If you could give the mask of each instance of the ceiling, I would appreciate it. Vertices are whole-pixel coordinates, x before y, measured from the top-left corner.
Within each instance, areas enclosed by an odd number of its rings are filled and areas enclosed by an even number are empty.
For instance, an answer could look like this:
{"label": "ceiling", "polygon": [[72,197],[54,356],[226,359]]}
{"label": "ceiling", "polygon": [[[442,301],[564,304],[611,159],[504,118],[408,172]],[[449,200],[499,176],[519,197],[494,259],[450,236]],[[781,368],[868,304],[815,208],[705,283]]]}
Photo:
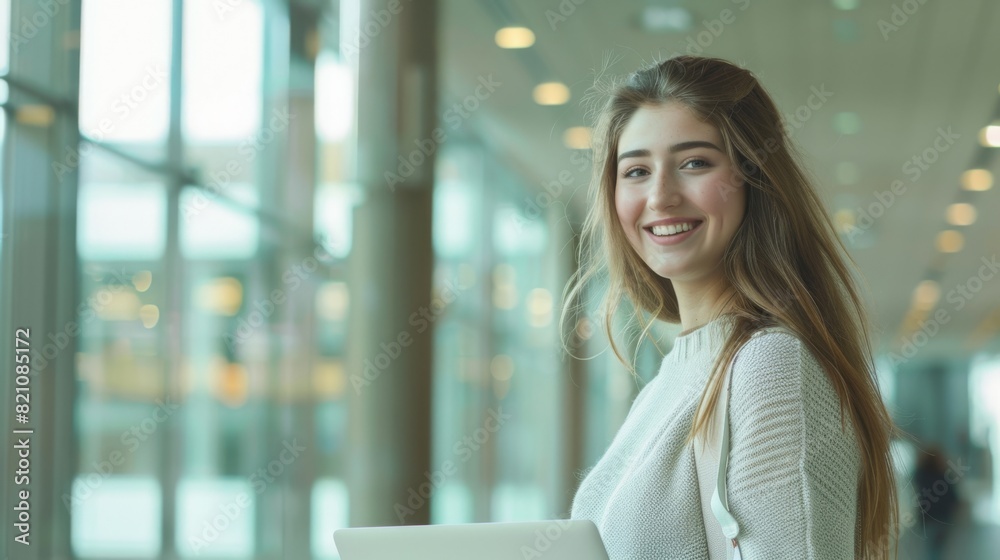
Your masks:
{"label": "ceiling", "polygon": [[[754,71],[785,114],[806,103],[814,86],[834,93],[793,135],[830,211],[868,207],[898,179],[907,186],[861,236],[843,238],[869,286],[869,304],[880,347],[893,351],[911,330],[904,329],[916,285],[929,278],[939,282],[938,317],[948,319],[926,342],[918,336],[915,360],[966,355],[978,349],[1000,350],[998,330],[983,330],[983,323],[1000,318],[1000,276],[969,286],[980,290],[959,310],[957,285],[967,283],[980,270],[981,258],[1000,254],[1000,184],[988,191],[973,193],[960,189],[959,176],[972,166],[986,166],[1000,177],[997,149],[982,148],[977,138],[981,128],[1000,117],[1000,3],[990,0],[883,2],[840,0],[601,1],[597,0],[443,0],[440,44],[442,87],[446,100],[460,100],[473,93],[481,76],[502,83],[464,123],[493,152],[537,188],[567,170],[580,188],[561,195],[580,216],[585,205],[588,173],[561,140],[565,128],[587,124],[581,100],[598,74],[623,76],[647,63],[681,53],[706,30],[705,20],[732,19],[715,35],[701,35],[705,54],[729,59]],[[941,254],[934,243],[939,232],[947,228],[944,209],[956,200],[974,203],[979,218],[970,226],[958,228],[966,239],[958,253]],[[638,25],[646,6],[685,7],[693,17],[687,31],[651,32]],[[519,24],[533,29],[537,41],[528,49],[502,50],[493,41],[497,28]],[[567,83],[573,96],[565,106],[540,106],[531,99],[535,84],[552,80]],[[940,128],[959,136],[918,178],[906,163],[933,147]],[[860,127],[855,134],[838,133],[836,115],[847,112],[859,116]],[[896,29],[889,29],[879,20],[893,25],[893,4],[918,9],[895,14]],[[856,9],[840,10],[833,5],[859,4]]]}

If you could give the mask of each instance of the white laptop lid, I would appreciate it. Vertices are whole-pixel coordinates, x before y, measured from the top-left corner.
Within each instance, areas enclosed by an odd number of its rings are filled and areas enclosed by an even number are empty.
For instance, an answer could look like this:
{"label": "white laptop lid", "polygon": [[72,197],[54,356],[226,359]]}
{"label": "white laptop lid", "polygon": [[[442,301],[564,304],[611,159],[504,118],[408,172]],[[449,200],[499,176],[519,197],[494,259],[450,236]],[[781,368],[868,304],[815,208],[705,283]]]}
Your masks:
{"label": "white laptop lid", "polygon": [[334,531],[334,540],[342,560],[521,560],[527,558],[543,558],[547,560],[609,560],[595,523],[588,520],[560,520],[543,521],[385,527],[349,528]]}

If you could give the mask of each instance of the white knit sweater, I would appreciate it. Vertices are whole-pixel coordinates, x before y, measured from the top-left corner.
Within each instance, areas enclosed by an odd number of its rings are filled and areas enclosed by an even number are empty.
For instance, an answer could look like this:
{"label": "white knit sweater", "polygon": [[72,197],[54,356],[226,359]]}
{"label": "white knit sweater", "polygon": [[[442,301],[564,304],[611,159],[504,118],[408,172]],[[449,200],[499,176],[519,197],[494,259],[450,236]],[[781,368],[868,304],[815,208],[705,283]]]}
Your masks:
{"label": "white knit sweater", "polygon": [[[775,328],[757,332],[740,350],[729,373],[731,440],[727,478],[729,509],[740,525],[740,548],[744,560],[840,560],[853,558],[860,458],[850,419],[842,432],[838,396],[819,363],[800,340],[786,329]],[[587,473],[576,492],[570,513],[572,518],[595,521],[611,560],[732,559],[732,550],[709,506],[717,478],[721,408],[717,406],[712,438],[684,446],[701,392],[731,325],[724,316],[678,338],[663,360],[658,375],[641,389],[617,435],[596,465]]]}

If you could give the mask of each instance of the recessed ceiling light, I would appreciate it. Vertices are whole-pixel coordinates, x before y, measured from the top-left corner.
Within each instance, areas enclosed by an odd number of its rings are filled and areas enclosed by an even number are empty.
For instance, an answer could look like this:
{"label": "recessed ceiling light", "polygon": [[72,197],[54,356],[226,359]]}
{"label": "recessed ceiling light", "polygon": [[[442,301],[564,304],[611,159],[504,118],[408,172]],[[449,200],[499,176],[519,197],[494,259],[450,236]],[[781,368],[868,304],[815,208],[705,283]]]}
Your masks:
{"label": "recessed ceiling light", "polygon": [[571,149],[577,149],[584,150],[590,148],[591,132],[591,128],[584,126],[570,127],[564,132],[563,137],[564,144]]}
{"label": "recessed ceiling light", "polygon": [[543,105],[559,105],[564,104],[570,99],[570,93],[568,87],[564,84],[560,82],[548,82],[537,85],[534,89],[533,96],[536,103]]}
{"label": "recessed ceiling light", "polygon": [[917,309],[922,310],[929,310],[935,306],[940,296],[940,289],[938,283],[932,280],[924,280],[918,284],[913,293],[912,306]]}
{"label": "recessed ceiling light", "polygon": [[859,5],[859,0],[832,0],[831,2],[834,8],[845,11],[857,9]]}
{"label": "recessed ceiling light", "polygon": [[857,134],[861,128],[861,118],[856,112],[840,112],[835,114],[833,120],[834,128],[839,134],[850,135]]}
{"label": "recessed ceiling light", "polygon": [[495,41],[498,46],[502,48],[513,49],[526,48],[532,46],[535,41],[535,36],[532,30],[526,27],[505,27],[498,30],[495,35]]}
{"label": "recessed ceiling light", "polygon": [[929,314],[928,310],[916,308],[911,306],[911,307],[903,321],[903,329],[907,332],[912,332],[918,330],[923,326],[923,322]]}
{"label": "recessed ceiling light", "polygon": [[964,189],[972,191],[985,191],[991,188],[993,181],[992,173],[988,170],[984,169],[971,169],[964,172],[961,177],[961,182]]}
{"label": "recessed ceiling light", "polygon": [[980,132],[980,141],[983,146],[990,147],[1000,147],[1000,124],[994,123],[983,128]]}
{"label": "recessed ceiling light", "polygon": [[682,7],[672,6],[646,6],[639,15],[639,23],[642,28],[649,31],[658,32],[681,32],[690,29],[693,19],[691,12]]}
{"label": "recessed ceiling light", "polygon": [[945,230],[940,232],[937,238],[937,247],[941,252],[952,253],[960,251],[964,243],[964,238],[960,232],[953,230]]}
{"label": "recessed ceiling light", "polygon": [[833,220],[837,231],[841,233],[848,233],[855,227],[856,219],[854,211],[847,208],[843,208],[834,213]]}
{"label": "recessed ceiling light", "polygon": [[845,18],[837,18],[832,22],[834,35],[836,39],[843,43],[852,43],[858,41],[860,34],[860,30],[858,24],[851,19]]}
{"label": "recessed ceiling light", "polygon": [[948,206],[946,212],[946,218],[949,224],[959,226],[968,226],[975,222],[976,218],[976,211],[974,205],[967,203],[955,203]]}

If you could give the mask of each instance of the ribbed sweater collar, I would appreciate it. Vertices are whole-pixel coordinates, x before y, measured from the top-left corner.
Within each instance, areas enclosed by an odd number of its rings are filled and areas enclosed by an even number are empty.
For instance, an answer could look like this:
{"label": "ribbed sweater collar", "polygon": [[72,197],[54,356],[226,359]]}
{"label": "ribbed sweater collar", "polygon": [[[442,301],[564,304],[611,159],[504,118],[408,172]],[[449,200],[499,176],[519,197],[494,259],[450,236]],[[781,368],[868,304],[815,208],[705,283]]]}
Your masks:
{"label": "ribbed sweater collar", "polygon": [[685,361],[699,354],[708,353],[714,355],[722,346],[732,326],[732,317],[728,315],[722,315],[686,334],[675,337],[672,347],[668,355],[677,360]]}

